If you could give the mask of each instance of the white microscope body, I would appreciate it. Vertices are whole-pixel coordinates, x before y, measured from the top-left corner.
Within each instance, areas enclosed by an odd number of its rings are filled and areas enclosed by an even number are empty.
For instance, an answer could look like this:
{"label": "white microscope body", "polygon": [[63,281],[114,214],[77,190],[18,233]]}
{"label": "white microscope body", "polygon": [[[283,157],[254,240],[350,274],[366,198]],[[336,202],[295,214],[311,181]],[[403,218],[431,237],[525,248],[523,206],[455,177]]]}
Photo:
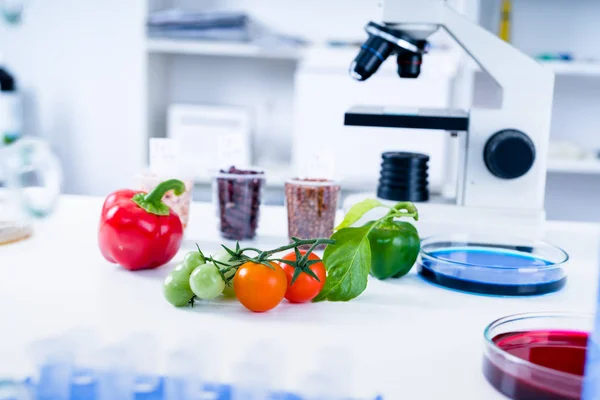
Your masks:
{"label": "white microscope body", "polygon": [[[490,223],[499,221],[506,224],[526,225],[538,231],[545,220],[544,200],[545,194],[548,145],[550,133],[554,86],[554,74],[536,61],[457,12],[443,0],[385,0],[381,3],[382,15],[381,20],[386,28],[395,29],[417,40],[422,40],[443,27],[466,51],[503,89],[503,100],[500,109],[471,109],[468,114],[468,129],[459,135],[460,149],[456,195],[456,202],[451,207],[443,206],[439,213],[435,211],[435,204],[423,203],[421,210],[432,208],[433,215],[445,215],[450,225],[453,213],[456,220],[477,219]],[[524,149],[530,159],[526,164],[519,166]],[[350,204],[359,200],[351,197],[346,204]],[[395,44],[406,48],[401,40]],[[514,155],[514,165],[510,160]]]}

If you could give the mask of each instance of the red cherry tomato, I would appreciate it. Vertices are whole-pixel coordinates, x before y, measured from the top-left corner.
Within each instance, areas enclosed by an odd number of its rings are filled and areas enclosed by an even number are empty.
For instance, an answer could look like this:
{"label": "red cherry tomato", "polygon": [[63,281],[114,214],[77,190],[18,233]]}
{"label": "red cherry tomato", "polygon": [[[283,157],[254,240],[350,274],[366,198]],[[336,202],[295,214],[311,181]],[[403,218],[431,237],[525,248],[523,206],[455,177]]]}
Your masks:
{"label": "red cherry tomato", "polygon": [[277,263],[271,261],[272,269],[265,265],[251,262],[247,262],[239,267],[233,280],[235,294],[241,304],[250,310],[256,312],[263,312],[271,310],[275,307],[283,300],[286,290],[287,282],[285,273]]}
{"label": "red cherry tomato", "polygon": [[[287,277],[287,290],[285,294],[285,298],[292,303],[302,303],[310,301],[318,295],[325,284],[326,278],[326,270],[322,261],[309,266],[310,270],[320,279],[317,280],[305,272],[300,273],[295,282],[291,284],[295,272],[295,268],[282,262],[281,265]],[[296,261],[296,257],[295,252],[290,252],[283,257],[282,260]],[[311,260],[321,260],[316,254],[312,253],[307,257]],[[306,255],[306,251],[300,251],[301,255]]]}

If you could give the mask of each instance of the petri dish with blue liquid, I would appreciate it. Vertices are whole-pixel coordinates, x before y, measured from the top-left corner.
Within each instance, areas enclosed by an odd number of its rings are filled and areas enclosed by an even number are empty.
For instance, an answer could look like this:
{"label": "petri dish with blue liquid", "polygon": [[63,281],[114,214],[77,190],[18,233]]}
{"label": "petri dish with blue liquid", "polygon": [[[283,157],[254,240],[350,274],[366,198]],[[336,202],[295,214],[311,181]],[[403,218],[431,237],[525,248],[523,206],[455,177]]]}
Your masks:
{"label": "petri dish with blue liquid", "polygon": [[421,277],[434,284],[465,292],[499,296],[531,296],[551,293],[561,290],[567,283],[567,274],[564,267],[569,258],[568,254],[563,250],[546,242],[510,237],[461,234],[432,236],[422,240],[418,266],[418,272]]}

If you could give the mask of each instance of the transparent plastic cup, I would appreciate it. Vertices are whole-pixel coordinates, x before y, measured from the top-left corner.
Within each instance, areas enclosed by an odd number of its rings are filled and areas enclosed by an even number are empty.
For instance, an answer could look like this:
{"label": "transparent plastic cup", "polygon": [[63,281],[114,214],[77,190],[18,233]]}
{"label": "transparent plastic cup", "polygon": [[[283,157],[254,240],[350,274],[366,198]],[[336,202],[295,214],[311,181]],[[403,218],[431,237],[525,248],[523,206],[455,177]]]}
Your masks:
{"label": "transparent plastic cup", "polygon": [[71,389],[71,378],[73,370],[74,360],[74,356],[65,340],[60,338],[50,338],[38,341],[32,344],[29,349],[31,357],[35,366],[35,373],[32,380],[34,397],[39,400],[69,400]]}
{"label": "transparent plastic cup", "polygon": [[200,371],[198,369],[199,361],[196,353],[185,349],[179,349],[170,353],[167,358],[166,367],[166,375],[164,385],[164,396],[165,400],[193,399],[198,398],[202,391],[202,383]]}
{"label": "transparent plastic cup", "polygon": [[288,223],[288,234],[290,241],[293,236],[301,239],[324,238],[328,238],[332,235],[335,224],[336,214],[341,191],[341,187],[338,181],[323,179],[291,179],[285,182],[285,201],[287,209]]}
{"label": "transparent plastic cup", "polygon": [[252,344],[242,360],[235,365],[233,377],[235,377],[232,387],[232,400],[262,400],[273,399],[272,394],[283,388],[276,387],[276,383],[282,381],[284,377],[283,370],[285,348],[274,341],[267,338],[264,338]]}
{"label": "transparent plastic cup", "polygon": [[229,240],[250,240],[254,238],[259,224],[260,214],[260,209],[266,178],[264,170],[254,168],[247,168],[241,169],[231,168],[226,171],[222,171],[216,174],[213,185],[213,197],[216,205],[219,221],[219,229],[222,237]]}
{"label": "transparent plastic cup", "polygon": [[3,146],[0,142],[0,244],[6,244],[29,238],[33,233],[33,226],[34,220],[47,217],[53,213],[58,204],[62,186],[63,173],[60,161],[47,142],[40,139],[24,137],[9,145]]}
{"label": "transparent plastic cup", "polygon": [[345,400],[354,399],[353,383],[355,372],[352,367],[355,361],[348,349],[342,346],[329,344],[320,346],[312,351],[315,351],[313,362],[306,374],[303,374],[300,383],[301,397],[305,400]]}
{"label": "transparent plastic cup", "polygon": [[270,387],[270,378],[266,372],[259,363],[246,362],[236,365],[235,372],[236,379],[232,386],[231,395],[231,400],[265,400],[270,399],[271,388]]}
{"label": "transparent plastic cup", "polygon": [[134,400],[135,396],[135,385],[134,366],[129,356],[127,347],[121,344],[108,347],[101,350],[98,355],[97,379],[96,394],[95,398],[98,400]]}
{"label": "transparent plastic cup", "polygon": [[97,356],[100,346],[100,340],[95,330],[85,327],[81,327],[70,331],[64,336],[73,354],[74,363],[72,372],[71,381],[72,386],[86,386],[95,383],[96,377],[94,370]]}
{"label": "transparent plastic cup", "polygon": [[127,353],[134,376],[134,392],[140,394],[151,393],[155,391],[160,383],[158,367],[159,359],[158,343],[156,339],[153,335],[141,332],[132,335],[126,342]]}
{"label": "transparent plastic cup", "polygon": [[15,381],[8,380],[4,380],[0,379],[0,400],[34,400],[34,393],[32,393],[24,383]]}
{"label": "transparent plastic cup", "polygon": [[[215,332],[196,330],[191,334],[187,334],[182,340],[177,340],[177,344],[166,353],[166,373],[164,383],[164,400],[197,399],[209,400],[216,399],[213,386],[219,381],[219,370],[221,366],[221,349],[216,343]],[[180,345],[185,342],[185,346]]]}

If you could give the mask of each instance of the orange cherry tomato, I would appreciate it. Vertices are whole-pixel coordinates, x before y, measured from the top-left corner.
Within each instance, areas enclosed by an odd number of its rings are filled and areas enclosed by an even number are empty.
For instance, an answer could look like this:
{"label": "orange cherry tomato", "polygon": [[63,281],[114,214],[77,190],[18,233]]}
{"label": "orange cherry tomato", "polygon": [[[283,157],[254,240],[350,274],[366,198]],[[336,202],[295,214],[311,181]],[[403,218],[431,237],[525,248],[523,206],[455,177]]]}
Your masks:
{"label": "orange cherry tomato", "polygon": [[235,294],[241,304],[250,310],[256,312],[263,312],[271,310],[279,304],[283,299],[286,292],[287,284],[287,279],[283,270],[277,263],[271,262],[273,270],[265,265],[251,262],[245,262],[237,271],[233,281]]}
{"label": "orange cherry tomato", "polygon": [[[318,295],[324,286],[326,279],[326,270],[323,262],[318,262],[309,267],[320,280],[317,280],[311,276],[304,272],[300,273],[295,282],[291,284],[295,268],[282,262],[281,265],[287,277],[287,289],[285,298],[292,303],[301,303],[310,301]],[[295,252],[290,252],[281,259],[295,262],[296,258]],[[309,256],[309,260],[321,260],[318,256],[312,252]],[[306,251],[300,251],[301,255],[306,255]]]}

